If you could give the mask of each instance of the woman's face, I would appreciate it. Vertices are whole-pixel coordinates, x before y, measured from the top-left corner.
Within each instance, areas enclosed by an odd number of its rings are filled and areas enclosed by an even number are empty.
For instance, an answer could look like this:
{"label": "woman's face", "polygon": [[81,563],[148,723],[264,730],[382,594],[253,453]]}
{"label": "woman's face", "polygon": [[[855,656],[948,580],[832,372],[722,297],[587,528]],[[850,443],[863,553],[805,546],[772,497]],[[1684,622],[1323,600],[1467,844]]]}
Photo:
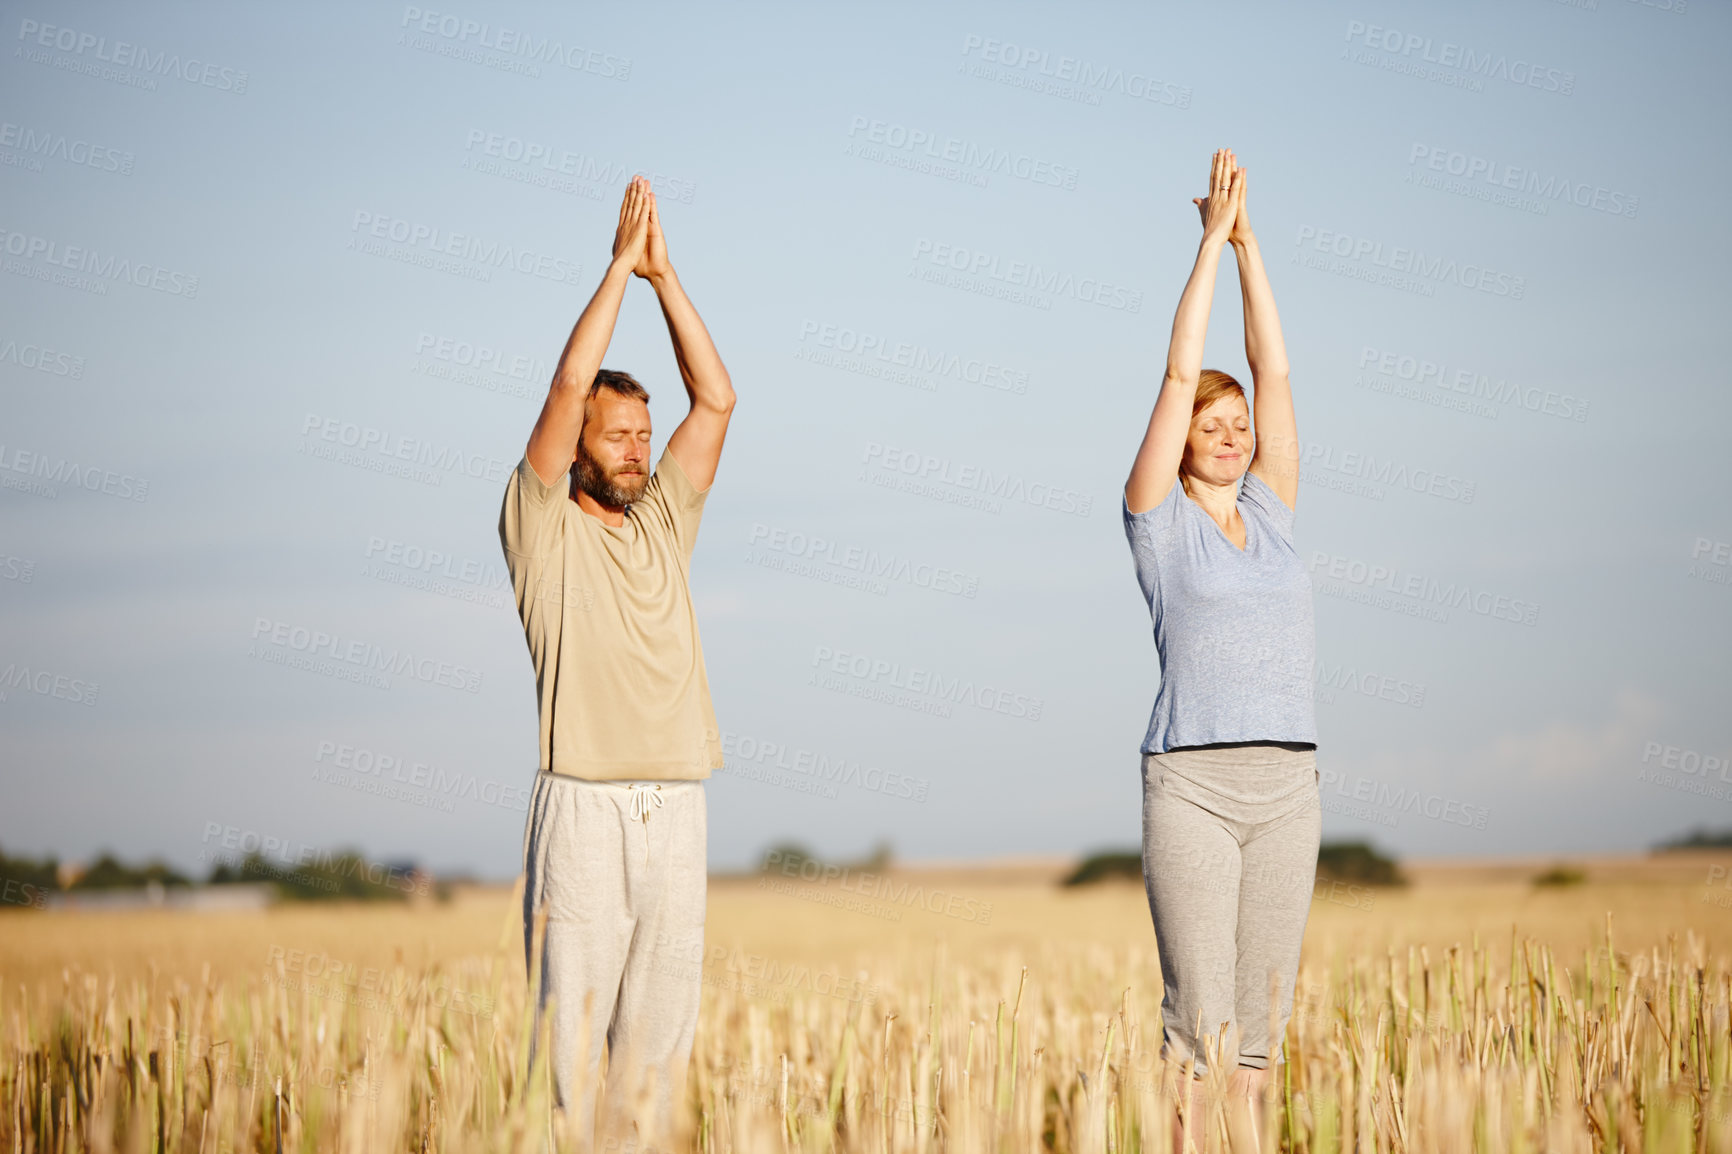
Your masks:
{"label": "woman's face", "polygon": [[1249,414],[1244,398],[1236,393],[1228,393],[1215,401],[1192,418],[1180,471],[1208,483],[1218,485],[1232,484],[1241,477],[1249,465],[1254,447]]}

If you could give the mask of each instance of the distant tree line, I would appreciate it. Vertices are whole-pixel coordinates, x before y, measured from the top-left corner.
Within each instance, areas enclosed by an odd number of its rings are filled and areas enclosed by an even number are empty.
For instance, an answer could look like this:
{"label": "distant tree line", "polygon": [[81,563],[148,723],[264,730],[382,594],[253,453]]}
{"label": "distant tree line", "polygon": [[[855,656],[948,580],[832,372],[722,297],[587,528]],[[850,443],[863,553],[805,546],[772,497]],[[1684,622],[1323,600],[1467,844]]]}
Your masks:
{"label": "distant tree line", "polygon": [[[1403,886],[1408,883],[1395,862],[1364,841],[1323,842],[1319,849],[1316,880],[1376,886]],[[1100,852],[1087,857],[1062,881],[1064,886],[1077,886],[1114,878],[1142,881],[1142,852],[1131,850]]]}
{"label": "distant tree line", "polygon": [[[267,883],[281,901],[349,900],[402,902],[419,893],[433,892],[440,898],[448,896],[444,886],[433,889],[430,880],[411,863],[383,864],[369,861],[352,849],[321,855],[315,861],[279,863],[255,851],[242,858],[215,863],[203,885]],[[55,857],[33,859],[10,856],[0,849],[0,905],[42,906],[51,894],[140,889],[153,885],[180,888],[197,884],[191,878],[157,859],[138,865],[128,865],[106,852],[75,876],[69,885],[62,886],[60,863]]]}
{"label": "distant tree line", "polygon": [[865,858],[847,862],[828,862],[812,853],[802,844],[791,842],[784,842],[767,849],[759,860],[759,872],[779,871],[796,874],[806,862],[819,869],[828,868],[870,872],[882,872],[890,866],[893,860],[893,850],[888,842],[879,842]]}
{"label": "distant tree line", "polygon": [[1658,844],[1655,849],[1661,852],[1679,850],[1723,848],[1732,848],[1732,828],[1713,831],[1702,828],[1695,828],[1685,835]]}

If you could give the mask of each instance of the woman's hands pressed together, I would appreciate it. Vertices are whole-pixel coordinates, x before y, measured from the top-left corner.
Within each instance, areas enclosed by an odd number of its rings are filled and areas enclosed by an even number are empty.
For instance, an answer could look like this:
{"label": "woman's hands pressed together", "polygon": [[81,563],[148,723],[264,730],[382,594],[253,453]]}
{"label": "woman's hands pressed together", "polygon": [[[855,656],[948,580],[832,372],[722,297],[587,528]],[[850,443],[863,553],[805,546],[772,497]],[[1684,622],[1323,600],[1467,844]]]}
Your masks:
{"label": "woman's hands pressed together", "polygon": [[1243,210],[1244,169],[1235,165],[1234,155],[1230,149],[1216,150],[1212,158],[1208,194],[1205,198],[1192,198],[1201,215],[1205,241],[1219,244],[1228,240],[1238,244],[1241,227],[1245,236],[1249,237],[1249,224]]}

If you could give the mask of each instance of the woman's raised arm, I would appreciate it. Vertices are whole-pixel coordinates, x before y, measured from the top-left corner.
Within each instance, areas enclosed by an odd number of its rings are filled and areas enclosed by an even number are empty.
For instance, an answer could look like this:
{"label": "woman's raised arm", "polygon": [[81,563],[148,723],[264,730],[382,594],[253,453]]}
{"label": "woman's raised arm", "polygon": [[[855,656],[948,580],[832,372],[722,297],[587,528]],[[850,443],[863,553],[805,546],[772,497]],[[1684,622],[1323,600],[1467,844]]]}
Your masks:
{"label": "woman's raised arm", "polygon": [[1201,213],[1204,233],[1193,269],[1176,310],[1162,386],[1125,487],[1125,500],[1131,513],[1141,513],[1162,503],[1177,478],[1189,430],[1194,399],[1201,371],[1204,345],[1221,250],[1228,241],[1238,215],[1242,170],[1235,169],[1230,150],[1217,150],[1212,160],[1209,190],[1206,199],[1192,198]]}
{"label": "woman's raised arm", "polygon": [[1245,171],[1241,168],[1237,216],[1229,238],[1235,249],[1243,300],[1245,345],[1253,386],[1255,449],[1249,471],[1257,475],[1291,508],[1295,507],[1298,484],[1299,449],[1295,414],[1289,380],[1289,365],[1273,294],[1261,253],[1248,221],[1245,191]]}

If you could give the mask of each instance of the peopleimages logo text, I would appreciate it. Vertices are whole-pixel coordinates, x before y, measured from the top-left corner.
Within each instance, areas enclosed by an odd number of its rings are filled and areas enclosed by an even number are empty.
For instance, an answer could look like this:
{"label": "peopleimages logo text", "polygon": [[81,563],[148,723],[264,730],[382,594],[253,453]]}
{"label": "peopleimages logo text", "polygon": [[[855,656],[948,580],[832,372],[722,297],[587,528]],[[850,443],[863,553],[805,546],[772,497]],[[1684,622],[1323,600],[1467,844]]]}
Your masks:
{"label": "peopleimages logo text", "polygon": [[1416,142],[1411,147],[1408,161],[1410,169],[1422,165],[1427,170],[1505,190],[1513,190],[1547,201],[1562,201],[1612,215],[1636,217],[1640,198],[1626,192],[1550,174],[1543,177],[1534,169],[1446,148]]}
{"label": "peopleimages logo text", "polygon": [[935,377],[944,377],[1018,395],[1027,394],[1030,374],[989,359],[963,356],[954,352],[892,338],[843,325],[807,319],[801,324],[800,339],[802,345],[810,342],[822,348],[852,355],[863,361],[871,360]]}
{"label": "peopleimages logo text", "polygon": [[125,41],[110,41],[105,37],[67,27],[41,23],[31,19],[22,19],[17,39],[27,44],[55,50],[160,77],[174,77],[191,84],[239,94],[246,93],[249,74],[244,71],[161,50],[156,51]]}
{"label": "peopleimages logo text", "polygon": [[1078,277],[1067,271],[1048,269],[1026,261],[1002,260],[995,254],[923,238],[916,240],[912,257],[916,267],[925,264],[1035,292],[1073,299],[1083,303],[1134,313],[1140,310],[1144,293],[1092,277]]}
{"label": "peopleimages logo text", "polygon": [[1150,73],[1107,65],[1068,55],[1054,55],[1046,50],[970,33],[964,37],[962,55],[1007,68],[1030,72],[1040,76],[1075,84],[1081,90],[1092,92],[1112,92],[1131,98],[1183,108],[1189,108],[1192,92],[1190,87],[1156,77]]}
{"label": "peopleimages logo text", "polygon": [[480,692],[483,672],[465,666],[418,655],[412,651],[396,647],[386,648],[361,639],[347,638],[322,630],[264,617],[256,617],[251,635],[256,646],[269,645],[290,652],[343,663],[364,671],[406,676],[422,682],[473,693]]}
{"label": "peopleimages logo text", "polygon": [[489,50],[543,64],[557,64],[574,71],[587,72],[604,78],[627,81],[633,61],[629,59],[521,30],[406,5],[399,23],[402,28],[467,46]]}
{"label": "peopleimages logo text", "polygon": [[83,379],[85,370],[85,357],[49,348],[42,345],[6,338],[0,340],[0,365],[9,364],[55,376]]}
{"label": "peopleimages logo text", "polygon": [[820,562],[856,572],[881,581],[894,581],[971,598],[977,596],[979,579],[977,575],[851,544],[824,537],[754,522],[748,537],[750,544],[794,557]]}
{"label": "peopleimages logo text", "polygon": [[1294,243],[1302,251],[1306,248],[1347,261],[1368,262],[1370,266],[1416,278],[1421,282],[1442,282],[1455,284],[1462,288],[1517,300],[1525,297],[1525,277],[1472,263],[1464,263],[1438,255],[1427,255],[1423,250],[1396,245],[1386,248],[1383,241],[1301,224]]}
{"label": "peopleimages logo text", "polygon": [[996,473],[989,469],[874,441],[865,446],[863,460],[865,466],[903,475],[928,484],[940,484],[994,498],[1023,503],[1079,516],[1088,516],[1092,508],[1092,496],[1047,483],[1032,481],[1013,473]]}
{"label": "peopleimages logo text", "polygon": [[978,685],[970,678],[946,675],[935,670],[821,645],[815,647],[812,665],[816,670],[845,675],[870,684],[927,696],[953,704],[973,706],[982,710],[1034,721],[1039,721],[1045,704],[1043,699],[984,684]]}
{"label": "peopleimages logo text", "polygon": [[31,157],[59,160],[68,164],[129,176],[133,170],[135,158],[133,153],[49,130],[4,121],[0,123],[0,147],[14,149]]}
{"label": "peopleimages logo text", "polygon": [[445,472],[458,472],[473,478],[502,483],[510,474],[514,465],[503,460],[445,445],[335,418],[308,413],[303,421],[302,438],[315,438],[364,453],[426,466]]}
{"label": "peopleimages logo text", "polygon": [[197,298],[200,283],[197,276],[147,262],[135,262],[131,258],[82,246],[64,244],[52,238],[13,230],[0,224],[0,253],[107,281],[130,283],[135,286],[189,299]]}
{"label": "peopleimages logo text", "polygon": [[1480,372],[1472,368],[1452,368],[1443,362],[1366,345],[1362,347],[1358,362],[1359,368],[1372,370],[1380,375],[1507,405],[1518,406],[1526,410],[1577,422],[1585,422],[1590,408],[1590,400]]}
{"label": "peopleimages logo text", "polygon": [[[0,443],[0,474],[17,473],[52,484],[59,484],[129,500],[142,501],[148,498],[150,481],[127,474],[118,474],[111,470],[78,464],[63,457],[53,458],[46,453],[12,447],[9,454],[6,443]],[[52,498],[58,492],[43,485],[17,484],[8,477],[0,477],[0,483],[9,488],[30,488]]]}
{"label": "peopleimages logo text", "polygon": [[1466,581],[1445,582],[1422,574],[1405,571],[1398,567],[1371,563],[1314,549],[1309,568],[1311,573],[1325,582],[1320,592],[1333,593],[1330,584],[1350,586],[1368,593],[1406,598],[1417,604],[1441,610],[1463,607],[1478,615],[1530,626],[1537,625],[1537,603],[1474,587]]}
{"label": "peopleimages logo text", "polygon": [[350,232],[373,240],[388,241],[436,256],[457,258],[492,268],[508,268],[519,273],[561,283],[576,284],[581,273],[581,263],[551,254],[543,253],[424,223],[363,210],[355,210]]}
{"label": "peopleimages logo text", "polygon": [[965,170],[990,175],[996,174],[1070,190],[1076,189],[1079,169],[1052,160],[944,134],[929,128],[908,125],[856,114],[851,118],[848,136],[893,150],[955,164]]}
{"label": "peopleimages logo text", "polygon": [[47,670],[11,662],[0,671],[0,702],[5,702],[12,691],[21,690],[92,707],[96,705],[100,686],[96,683]]}
{"label": "peopleimages logo text", "polygon": [[1455,70],[1476,78],[1498,80],[1564,95],[1573,95],[1574,72],[1488,50],[1482,51],[1447,40],[1434,41],[1432,37],[1349,19],[1345,38],[1348,43],[1356,43],[1392,56],[1414,59],[1424,63]]}
{"label": "peopleimages logo text", "polygon": [[361,775],[375,781],[383,781],[388,772],[391,782],[428,789],[443,797],[475,801],[523,812],[528,811],[529,787],[525,785],[506,785],[496,781],[479,779],[475,774],[437,767],[423,761],[330,740],[322,740],[316,745],[315,763],[327,764],[350,774]]}
{"label": "peopleimages logo text", "polygon": [[1728,777],[1728,769],[1732,764],[1732,756],[1707,754],[1694,749],[1675,746],[1659,740],[1650,740],[1644,743],[1642,762],[1645,766],[1657,761],[1662,769],[1677,771],[1687,775],[1705,777],[1713,773],[1723,782],[1732,783],[1732,777]]}
{"label": "peopleimages logo text", "polygon": [[930,779],[887,770],[841,755],[834,756],[798,746],[791,748],[784,742],[764,740],[723,730],[721,734],[721,744],[728,770],[738,770],[743,762],[748,767],[788,771],[828,782],[920,802],[926,802]]}

